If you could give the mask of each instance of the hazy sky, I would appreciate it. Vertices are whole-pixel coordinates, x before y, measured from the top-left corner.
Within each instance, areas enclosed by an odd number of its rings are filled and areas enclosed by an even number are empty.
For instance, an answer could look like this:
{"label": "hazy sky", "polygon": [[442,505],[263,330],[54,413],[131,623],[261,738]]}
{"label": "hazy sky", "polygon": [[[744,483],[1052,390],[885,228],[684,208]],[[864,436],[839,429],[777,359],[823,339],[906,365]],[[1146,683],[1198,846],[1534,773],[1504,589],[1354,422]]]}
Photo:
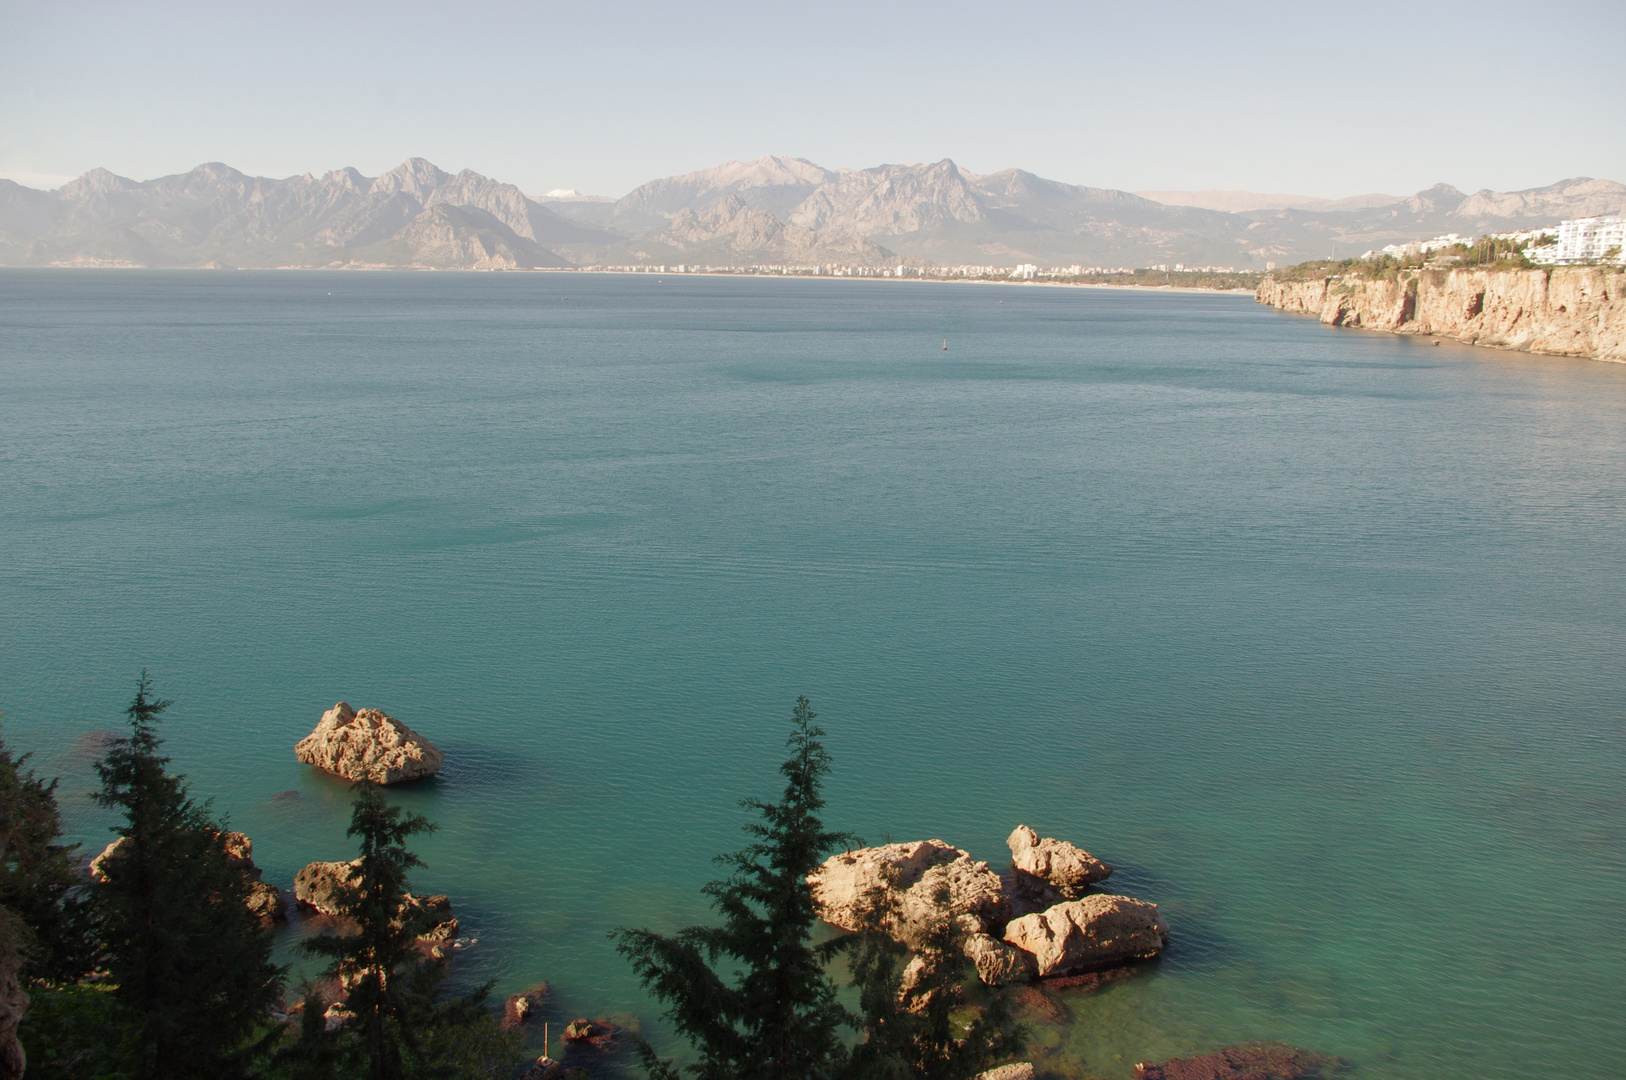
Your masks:
{"label": "hazy sky", "polygon": [[1626,2],[1137,4],[975,3],[525,3],[477,2],[92,3],[0,0],[0,176],[49,187],[97,165],[142,180],[217,159],[254,174],[281,176],[353,165],[371,175],[418,155],[453,171],[469,167],[536,193],[560,186],[616,196],[651,178],[768,153],[805,157],[831,167],[952,158],[976,172],[1018,166],[1067,182],[1119,188],[1240,188],[1336,196],[1372,191],[1408,193],[1436,182],[1509,190],[1580,175],[1626,180]]}

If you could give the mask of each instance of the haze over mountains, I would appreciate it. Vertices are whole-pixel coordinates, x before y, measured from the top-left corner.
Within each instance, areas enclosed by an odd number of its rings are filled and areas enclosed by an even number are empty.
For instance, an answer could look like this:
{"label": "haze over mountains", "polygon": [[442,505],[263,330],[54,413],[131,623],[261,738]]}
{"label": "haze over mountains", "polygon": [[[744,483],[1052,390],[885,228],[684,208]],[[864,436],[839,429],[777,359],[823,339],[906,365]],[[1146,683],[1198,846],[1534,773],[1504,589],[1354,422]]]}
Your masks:
{"label": "haze over mountains", "polygon": [[1408,197],[1368,195],[1338,200],[1244,192],[1129,192],[1060,183],[1017,169],[975,175],[951,161],[832,170],[798,158],[764,157],[651,181],[616,201],[560,192],[532,199],[515,187],[468,170],[452,175],[417,157],[373,179],[351,169],[280,179],[250,177],[222,164],[206,164],[187,173],[139,183],[97,169],[52,192],[0,180],[0,264],[43,266],[538,268],[612,264],[777,265],[1014,265],[1134,267],[1170,263],[1258,268],[1451,232],[1470,234],[1546,226],[1567,217],[1626,212],[1626,184],[1580,177],[1529,191],[1466,193],[1442,184]]}

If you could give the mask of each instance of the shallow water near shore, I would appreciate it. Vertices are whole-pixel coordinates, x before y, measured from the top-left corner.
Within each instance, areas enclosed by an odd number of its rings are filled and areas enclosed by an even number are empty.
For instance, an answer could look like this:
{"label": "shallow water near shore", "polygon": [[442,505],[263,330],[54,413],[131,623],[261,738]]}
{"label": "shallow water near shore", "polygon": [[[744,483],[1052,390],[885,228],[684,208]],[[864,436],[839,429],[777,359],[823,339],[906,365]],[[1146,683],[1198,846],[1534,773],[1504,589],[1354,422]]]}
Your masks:
{"label": "shallow water near shore", "polygon": [[336,700],[388,710],[448,753],[440,778],[394,791],[441,826],[422,842],[418,890],[450,893],[468,938],[456,978],[507,994],[546,978],[554,1020],[629,1011],[667,1049],[667,1033],[605,935],[619,924],[670,929],[708,916],[699,893],[715,853],[740,846],[740,797],[773,797],[792,701],[810,696],[835,757],[827,820],[873,841],[942,837],[998,865],[1017,822],[1077,842],[1118,867],[1114,888],[1161,904],[1174,934],[1165,957],[1093,992],[1062,992],[1065,1020],[1034,1025],[1038,1061],[1058,1075],[1128,1078],[1134,1063],[1270,1038],[1350,1058],[1362,1078],[1618,1076],[1626,1035],[1626,368],[1331,329],[1232,297],[898,283],[569,275],[0,271],[0,703],[7,742],[58,775],[73,837],[99,849],[108,821],[89,801],[95,731],[117,727],[141,666],[175,702],[164,727],[175,766],[253,841],[265,877],[286,886],[306,861],[349,857],[347,789],[293,762],[292,746]]}

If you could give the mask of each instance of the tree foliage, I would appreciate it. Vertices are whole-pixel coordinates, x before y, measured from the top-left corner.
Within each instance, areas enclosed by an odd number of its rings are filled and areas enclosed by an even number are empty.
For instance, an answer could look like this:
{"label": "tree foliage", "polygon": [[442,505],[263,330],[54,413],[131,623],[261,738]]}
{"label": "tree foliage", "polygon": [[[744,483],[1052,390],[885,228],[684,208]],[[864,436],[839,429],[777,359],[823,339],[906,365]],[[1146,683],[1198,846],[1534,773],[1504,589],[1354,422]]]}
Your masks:
{"label": "tree foliage", "polygon": [[[813,945],[811,936],[817,917],[806,876],[849,837],[824,828],[822,783],[831,763],[808,700],[801,696],[794,709],[789,758],[779,768],[787,783],[777,803],[748,799],[742,805],[760,817],[743,828],[755,840],[737,853],[717,858],[732,873],[703,889],[722,919],[721,926],[690,926],[669,937],[644,929],[620,929],[612,935],[645,986],[667,1005],[667,1016],[700,1053],[691,1071],[702,1080],[808,1080],[837,1075],[846,1057],[839,1034],[849,1017],[825,968],[841,942]],[[675,1075],[674,1069],[645,1055],[657,1075]]]}
{"label": "tree foliage", "polygon": [[304,946],[310,953],[330,959],[326,974],[349,992],[344,1004],[347,1031],[334,1039],[315,1018],[326,1005],[321,998],[307,995],[304,1026],[298,1043],[282,1052],[298,1080],[322,1080],[333,1075],[362,1075],[371,1080],[404,1080],[409,1077],[505,1077],[519,1056],[518,1039],[502,1034],[485,1005],[490,985],[466,997],[438,1000],[447,972],[445,961],[426,955],[417,942],[424,928],[421,914],[408,902],[409,871],[424,864],[405,844],[411,837],[433,832],[434,824],[389,803],[379,785],[365,781],[357,784],[349,835],[360,840],[360,865],[335,893],[335,904],[353,932],[310,939]]}
{"label": "tree foliage", "polygon": [[94,966],[94,952],[83,887],[72,861],[78,845],[60,845],[61,823],[55,796],[56,780],[42,781],[27,766],[29,754],[14,759],[11,750],[0,739],[0,906],[16,915],[23,925],[16,944],[24,961],[21,975],[25,982],[59,984],[75,982]]}
{"label": "tree foliage", "polygon": [[103,863],[104,880],[92,890],[95,923],[118,1012],[128,1032],[120,1054],[128,1074],[141,1080],[165,1077],[232,1078],[247,1075],[267,1013],[280,994],[282,973],[270,960],[272,940],[246,905],[252,881],[244,867],[228,858],[220,839],[225,826],[211,818],[208,806],[191,800],[183,777],[169,773],[156,726],[170,703],[153,697],[150,681],[144,671],[129,709],[130,735],[113,743],[97,767],[102,786],[98,801],[123,813],[118,856]]}
{"label": "tree foliage", "polygon": [[[854,1047],[846,1080],[965,1080],[1016,1055],[1021,1049],[1024,1034],[1011,1021],[1006,1001],[1000,994],[981,992],[973,966],[963,950],[964,936],[947,913],[947,892],[938,897],[937,913],[913,952],[884,930],[894,915],[894,892],[879,889],[871,893],[864,927],[853,937],[848,966],[858,992],[864,1038]],[[972,987],[984,1000],[972,1001]]]}

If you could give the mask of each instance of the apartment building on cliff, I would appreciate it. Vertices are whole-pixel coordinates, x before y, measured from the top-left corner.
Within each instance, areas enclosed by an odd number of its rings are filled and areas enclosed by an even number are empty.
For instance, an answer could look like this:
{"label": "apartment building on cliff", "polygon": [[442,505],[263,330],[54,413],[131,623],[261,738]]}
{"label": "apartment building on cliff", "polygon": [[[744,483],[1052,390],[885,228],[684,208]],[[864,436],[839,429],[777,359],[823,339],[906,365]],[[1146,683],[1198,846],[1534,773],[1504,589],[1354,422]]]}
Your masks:
{"label": "apartment building on cliff", "polygon": [[1614,216],[1601,216],[1562,221],[1557,230],[1557,243],[1530,249],[1527,253],[1532,261],[1556,265],[1569,265],[1603,261],[1626,263],[1626,217]]}

